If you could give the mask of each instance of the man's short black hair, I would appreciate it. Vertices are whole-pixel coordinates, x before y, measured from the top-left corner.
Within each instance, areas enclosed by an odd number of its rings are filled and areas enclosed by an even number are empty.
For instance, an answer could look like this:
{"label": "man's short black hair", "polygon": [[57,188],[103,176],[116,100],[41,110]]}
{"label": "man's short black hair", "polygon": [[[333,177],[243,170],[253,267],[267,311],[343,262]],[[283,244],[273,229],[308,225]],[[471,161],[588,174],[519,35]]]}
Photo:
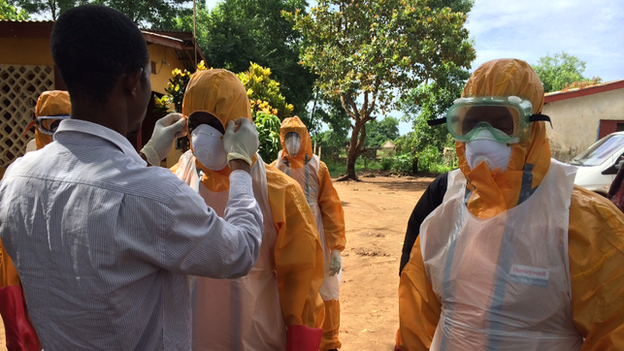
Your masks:
{"label": "man's short black hair", "polygon": [[113,9],[98,5],[86,5],[73,8],[63,13],[56,22],[53,28],[51,36],[51,50],[53,59],[58,68],[70,95],[74,98],[89,100],[94,103],[104,104],[118,79],[123,74],[146,66],[149,60],[149,54],[145,40],[139,28],[125,15]]}

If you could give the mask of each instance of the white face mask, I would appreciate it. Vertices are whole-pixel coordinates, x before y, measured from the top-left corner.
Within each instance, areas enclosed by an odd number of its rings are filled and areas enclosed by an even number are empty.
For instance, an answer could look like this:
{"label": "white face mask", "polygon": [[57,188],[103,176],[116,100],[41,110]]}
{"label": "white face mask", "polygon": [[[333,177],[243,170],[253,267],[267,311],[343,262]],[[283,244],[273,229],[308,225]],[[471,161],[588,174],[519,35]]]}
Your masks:
{"label": "white face mask", "polygon": [[192,144],[193,152],[198,161],[205,167],[211,170],[218,171],[226,167],[227,163],[227,156],[224,149],[223,136],[218,130],[211,126],[203,124],[195,128],[191,133],[192,139]]}
{"label": "white face mask", "polygon": [[480,162],[485,162],[491,172],[499,167],[503,173],[506,170],[511,156],[511,146],[505,143],[501,143],[497,141],[489,130],[483,127],[477,134],[475,139],[465,143],[465,155],[468,165],[472,171]]}
{"label": "white face mask", "polygon": [[301,147],[301,138],[299,134],[292,132],[288,132],[285,138],[285,140],[286,150],[290,156],[296,156],[299,154]]}

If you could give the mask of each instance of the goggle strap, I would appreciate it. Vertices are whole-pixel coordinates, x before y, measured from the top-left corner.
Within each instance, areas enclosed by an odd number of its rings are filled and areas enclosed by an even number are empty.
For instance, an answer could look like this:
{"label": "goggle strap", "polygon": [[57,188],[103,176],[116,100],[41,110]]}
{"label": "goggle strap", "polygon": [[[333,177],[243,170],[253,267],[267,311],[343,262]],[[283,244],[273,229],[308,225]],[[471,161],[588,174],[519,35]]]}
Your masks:
{"label": "goggle strap", "polygon": [[23,136],[24,139],[26,137],[26,135],[31,128],[36,124],[37,120],[36,119],[32,121],[27,125],[27,126],[24,131]]}
{"label": "goggle strap", "polygon": [[529,119],[530,122],[541,121],[546,121],[550,123],[552,129],[553,128],[552,123],[552,122],[549,116],[538,113],[540,114],[535,114],[530,116]]}
{"label": "goggle strap", "polygon": [[446,119],[447,118],[437,118],[439,119],[428,120],[427,123],[430,126],[434,126],[443,124],[447,122]]}

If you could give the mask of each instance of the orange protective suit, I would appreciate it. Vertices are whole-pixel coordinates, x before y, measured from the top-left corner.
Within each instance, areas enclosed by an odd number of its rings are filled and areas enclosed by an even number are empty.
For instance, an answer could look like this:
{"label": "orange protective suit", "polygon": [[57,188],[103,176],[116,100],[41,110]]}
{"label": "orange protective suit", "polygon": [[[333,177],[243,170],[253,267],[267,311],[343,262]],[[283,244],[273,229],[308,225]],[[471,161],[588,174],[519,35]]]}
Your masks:
{"label": "orange protective suit", "polygon": [[[0,253],[2,268],[0,278],[0,310],[4,323],[8,350],[40,350],[41,347],[35,331],[29,319],[22,290],[17,272],[8,254],[0,243]],[[71,103],[69,95],[66,91],[47,91],[42,93],[38,99],[35,112],[36,117],[42,116],[71,115]],[[41,132],[37,126],[35,130],[35,142],[37,151],[53,141],[52,136]],[[50,124],[54,120],[47,120],[45,124]]]}
{"label": "orange protective suit", "polygon": [[[275,168],[266,165],[257,154],[251,171],[254,187],[254,194],[263,212],[264,228],[260,257],[250,273],[245,277],[233,280],[219,280],[197,277],[194,290],[195,302],[193,309],[193,350],[290,350],[315,351],[319,349],[324,311],[319,291],[323,278],[323,255],[313,215],[298,184]],[[217,117],[225,127],[229,121],[243,117],[251,120],[251,111],[246,92],[242,84],[234,74],[226,70],[214,69],[195,73],[188,85],[183,102],[183,115],[188,116],[197,111],[206,111]],[[228,200],[229,178],[230,170],[227,166],[219,171],[210,170],[197,161],[193,154],[192,149],[183,155],[171,170],[191,186],[197,189],[209,206],[222,216]]]}
{"label": "orange protective suit", "polygon": [[[574,185],[574,169],[551,160],[544,122],[533,122],[516,144],[511,144],[511,157],[506,171],[491,170],[482,162],[471,170],[466,161],[465,143],[456,143],[460,171],[449,173],[449,185],[443,203],[425,221],[400,280],[399,295],[400,328],[397,338],[397,348],[404,351],[438,349],[456,350],[481,349],[616,350],[624,349],[624,252],[624,215],[605,198]],[[484,63],[472,74],[461,96],[470,97],[493,96],[517,96],[531,100],[534,113],[539,113],[543,105],[543,88],[538,77],[526,62],[509,58]],[[531,248],[523,252],[511,249],[507,255],[506,247]]]}
{"label": "orange protective suit", "polygon": [[[277,159],[271,164],[297,181],[302,187],[315,217],[324,252],[325,275],[323,285],[320,292],[325,304],[325,321],[323,327],[323,337],[320,351],[324,351],[341,348],[341,344],[339,340],[340,314],[339,291],[342,271],[334,275],[330,275],[330,252],[334,250],[343,251],[346,245],[344,212],[338,195],[332,183],[326,164],[313,154],[311,140],[307,128],[297,116],[284,119],[280,128],[280,137],[282,148]],[[285,142],[285,136],[290,132],[297,133],[300,137],[300,150],[296,156],[289,155]]]}

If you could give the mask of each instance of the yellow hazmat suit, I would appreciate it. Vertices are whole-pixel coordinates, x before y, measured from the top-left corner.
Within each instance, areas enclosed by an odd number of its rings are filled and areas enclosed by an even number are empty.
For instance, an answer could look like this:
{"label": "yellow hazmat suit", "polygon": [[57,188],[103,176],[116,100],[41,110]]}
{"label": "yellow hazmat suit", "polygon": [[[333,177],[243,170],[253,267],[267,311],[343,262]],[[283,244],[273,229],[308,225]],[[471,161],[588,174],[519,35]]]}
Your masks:
{"label": "yellow hazmat suit", "polygon": [[[456,143],[460,171],[450,172],[448,189],[443,202],[425,221],[400,280],[399,295],[400,325],[396,348],[404,351],[437,349],[454,350],[624,350],[624,217],[608,200],[573,184],[575,169],[550,159],[550,151],[544,122],[533,122],[520,138],[520,143],[511,144],[511,156],[506,171],[490,171],[483,161],[471,170],[466,162],[465,143]],[[526,62],[509,58],[484,63],[472,74],[462,95],[466,97],[515,96],[531,100],[534,114],[543,108],[543,89],[539,78]]]}
{"label": "yellow hazmat suit", "polygon": [[[346,243],[344,213],[340,200],[331,180],[329,172],[325,163],[312,153],[312,146],[308,130],[301,120],[297,116],[284,119],[280,128],[280,139],[282,147],[277,159],[272,164],[298,182],[302,187],[311,208],[315,216],[317,226],[324,250],[325,278],[320,292],[325,304],[325,321],[323,325],[323,337],[321,345],[321,351],[340,348],[339,333],[340,320],[339,289],[341,277],[341,271],[337,274],[330,276],[330,252],[334,250],[343,251]],[[285,141],[286,134],[290,132],[297,133],[300,137],[300,149],[296,156],[289,155]]]}
{"label": "yellow hazmat suit", "polygon": [[[323,278],[323,255],[313,215],[298,184],[275,168],[266,165],[257,154],[251,171],[254,185],[254,194],[263,212],[264,222],[263,240],[258,261],[250,273],[245,277],[233,280],[219,280],[197,277],[194,290],[195,302],[193,309],[193,350],[319,350],[324,311],[319,291]],[[216,69],[196,72],[188,84],[183,103],[183,115],[187,117],[198,111],[206,111],[217,117],[224,126],[230,121],[243,117],[251,120],[251,111],[246,92],[242,84],[234,74],[225,70]],[[229,178],[230,170],[228,166],[219,171],[211,170],[198,162],[193,154],[192,149],[183,155],[171,170],[191,186],[197,189],[209,206],[222,216],[228,200]]]}

